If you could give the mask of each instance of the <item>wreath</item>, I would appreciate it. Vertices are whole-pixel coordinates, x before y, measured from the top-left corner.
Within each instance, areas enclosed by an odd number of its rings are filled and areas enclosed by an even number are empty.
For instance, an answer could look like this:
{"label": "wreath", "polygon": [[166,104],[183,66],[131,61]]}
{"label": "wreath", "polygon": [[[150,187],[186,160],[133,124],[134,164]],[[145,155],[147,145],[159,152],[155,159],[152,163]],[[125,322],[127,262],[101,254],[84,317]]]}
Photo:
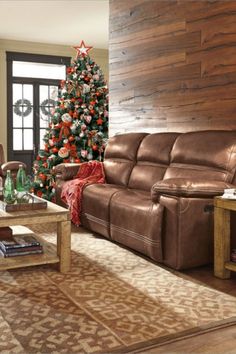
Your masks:
{"label": "wreath", "polygon": [[45,109],[49,107],[47,106],[51,106],[55,107],[56,101],[52,99],[45,99],[45,100],[41,102],[40,108],[42,113],[47,116],[51,116],[51,112],[47,109]]}
{"label": "wreath", "polygon": [[[25,99],[20,99],[16,101],[14,107],[14,112],[16,115],[25,117],[29,115],[31,113],[32,109],[31,102],[29,100]],[[23,109],[23,107],[26,107],[26,110]]]}

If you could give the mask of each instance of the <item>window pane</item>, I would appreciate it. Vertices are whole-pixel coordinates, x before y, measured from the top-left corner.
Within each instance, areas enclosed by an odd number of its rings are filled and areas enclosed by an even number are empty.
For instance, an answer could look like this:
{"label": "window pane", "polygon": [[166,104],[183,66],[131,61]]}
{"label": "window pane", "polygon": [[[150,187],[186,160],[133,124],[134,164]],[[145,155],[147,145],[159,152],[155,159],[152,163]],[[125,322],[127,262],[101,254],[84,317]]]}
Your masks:
{"label": "window pane", "polygon": [[22,117],[14,113],[13,114],[13,128],[22,128]]}
{"label": "window pane", "polygon": [[45,142],[43,140],[44,136],[46,132],[46,129],[40,129],[40,149],[44,149],[44,146]]}
{"label": "window pane", "polygon": [[24,150],[33,150],[33,129],[24,129]]}
{"label": "window pane", "polygon": [[33,128],[33,111],[31,111],[31,113],[25,117],[23,118],[24,126],[25,127],[29,128]]}
{"label": "window pane", "polygon": [[40,78],[46,78],[53,79],[64,80],[66,76],[65,73],[65,65],[52,64],[42,63],[27,62],[13,61],[13,76],[23,77]]}
{"label": "window pane", "polygon": [[54,100],[56,104],[56,102],[58,97],[58,87],[56,86],[50,86],[50,99]]}
{"label": "window pane", "polygon": [[22,129],[13,129],[13,150],[22,150]]}
{"label": "window pane", "polygon": [[23,98],[29,100],[32,105],[33,103],[33,85],[26,84],[24,85],[23,86]]}
{"label": "window pane", "polygon": [[41,107],[40,110],[41,110],[40,113],[40,128],[48,127],[50,118],[51,117],[47,114],[42,113],[42,109],[45,113],[49,112],[49,107]]}
{"label": "window pane", "polygon": [[40,105],[44,103],[44,100],[45,102],[48,98],[48,92],[49,94],[48,86],[46,85],[40,85]]}
{"label": "window pane", "polygon": [[15,104],[17,100],[22,99],[22,85],[20,84],[13,84],[13,104]]}

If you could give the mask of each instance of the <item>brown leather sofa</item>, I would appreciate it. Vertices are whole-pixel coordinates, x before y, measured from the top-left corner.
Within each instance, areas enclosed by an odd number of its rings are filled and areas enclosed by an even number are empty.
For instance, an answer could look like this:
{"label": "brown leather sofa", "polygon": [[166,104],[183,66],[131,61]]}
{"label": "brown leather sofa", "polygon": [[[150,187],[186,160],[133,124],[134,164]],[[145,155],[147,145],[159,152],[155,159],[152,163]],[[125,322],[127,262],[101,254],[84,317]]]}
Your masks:
{"label": "brown leather sofa", "polygon": [[[108,238],[143,254],[174,269],[185,269],[210,263],[213,258],[213,197],[222,194],[225,188],[236,188],[236,131],[203,131],[184,133],[158,133],[154,134],[138,133],[132,133],[114,136],[110,139],[105,152],[104,166],[107,184],[94,184],[84,188],[82,201],[82,213],[81,218],[83,226]],[[67,164],[62,164],[55,167],[55,171],[57,175],[57,186],[56,190],[58,203],[63,205],[60,197],[61,185],[74,176],[79,169],[79,165]]]}

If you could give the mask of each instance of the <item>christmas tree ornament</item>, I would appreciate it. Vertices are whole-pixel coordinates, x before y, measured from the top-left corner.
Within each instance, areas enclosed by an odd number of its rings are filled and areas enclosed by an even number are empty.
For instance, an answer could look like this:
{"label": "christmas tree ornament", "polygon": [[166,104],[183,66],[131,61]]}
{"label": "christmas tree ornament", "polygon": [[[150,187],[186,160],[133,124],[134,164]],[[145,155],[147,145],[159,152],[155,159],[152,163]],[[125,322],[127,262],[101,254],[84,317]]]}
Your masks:
{"label": "christmas tree ornament", "polygon": [[59,149],[58,154],[60,157],[64,159],[64,158],[68,157],[69,153],[69,150],[65,147],[63,147]]}
{"label": "christmas tree ornament", "polygon": [[72,120],[72,118],[70,114],[68,113],[64,113],[66,114],[63,114],[61,118],[63,122],[70,123]]}
{"label": "christmas tree ornament", "polygon": [[50,146],[54,146],[54,140],[53,139],[49,139],[49,144]]}
{"label": "christmas tree ornament", "polygon": [[103,120],[100,118],[96,121],[97,123],[97,125],[102,125],[103,124]]}
{"label": "christmas tree ornament", "polygon": [[88,151],[86,150],[81,150],[81,156],[84,158],[86,158],[88,154]]}
{"label": "christmas tree ornament", "polygon": [[87,156],[87,158],[89,161],[93,159],[93,154],[94,153],[90,152],[89,153]]}
{"label": "christmas tree ornament", "polygon": [[85,116],[85,120],[87,124],[91,124],[90,123],[92,119],[93,118],[89,115],[87,116]]}

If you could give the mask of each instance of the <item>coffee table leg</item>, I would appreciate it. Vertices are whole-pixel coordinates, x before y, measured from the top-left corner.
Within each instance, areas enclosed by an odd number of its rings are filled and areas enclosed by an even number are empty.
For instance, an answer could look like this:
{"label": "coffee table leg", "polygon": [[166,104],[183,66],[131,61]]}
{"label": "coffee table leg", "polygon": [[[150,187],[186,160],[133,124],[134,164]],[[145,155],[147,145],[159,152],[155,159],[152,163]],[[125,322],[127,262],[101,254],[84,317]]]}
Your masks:
{"label": "coffee table leg", "polygon": [[57,253],[60,259],[60,272],[65,273],[69,271],[70,270],[71,256],[71,222],[69,221],[65,221],[61,222],[57,222]]}
{"label": "coffee table leg", "polygon": [[224,279],[230,278],[230,271],[225,268],[225,262],[230,261],[230,211],[222,208],[215,207],[214,212],[214,272],[215,276]]}

